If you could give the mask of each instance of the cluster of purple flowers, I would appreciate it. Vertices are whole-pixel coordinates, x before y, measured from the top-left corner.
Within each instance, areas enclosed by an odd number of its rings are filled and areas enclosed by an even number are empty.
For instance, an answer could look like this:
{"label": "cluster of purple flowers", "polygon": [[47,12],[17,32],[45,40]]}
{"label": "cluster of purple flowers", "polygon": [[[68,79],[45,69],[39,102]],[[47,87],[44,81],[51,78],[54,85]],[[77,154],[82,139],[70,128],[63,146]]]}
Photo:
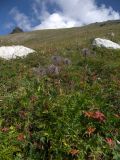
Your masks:
{"label": "cluster of purple flowers", "polygon": [[52,64],[56,65],[57,66],[66,65],[70,65],[71,64],[71,60],[70,59],[59,56],[52,56],[51,60]]}
{"label": "cluster of purple flowers", "polygon": [[46,67],[37,67],[32,69],[33,73],[39,76],[52,75],[59,75],[61,70],[61,67],[64,65],[70,65],[71,64],[71,60],[67,58],[63,58],[62,56],[52,56],[51,58],[51,62],[52,64],[45,68]]}

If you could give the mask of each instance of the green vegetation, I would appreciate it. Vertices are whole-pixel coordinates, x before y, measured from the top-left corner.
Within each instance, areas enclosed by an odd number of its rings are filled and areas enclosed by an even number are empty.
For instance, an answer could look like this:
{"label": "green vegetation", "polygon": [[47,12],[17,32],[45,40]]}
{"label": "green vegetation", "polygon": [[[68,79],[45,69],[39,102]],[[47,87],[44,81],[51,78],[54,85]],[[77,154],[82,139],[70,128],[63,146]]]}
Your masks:
{"label": "green vegetation", "polygon": [[[115,41],[120,42],[120,34],[118,35],[119,24],[99,26],[96,24],[81,28],[67,29],[63,30],[39,31],[24,34],[29,35],[36,34],[36,38],[30,39],[24,41],[25,46],[30,46],[37,51],[35,54],[31,54],[25,58],[7,61],[1,59],[0,62],[0,160],[120,160],[120,50],[110,50],[90,47],[91,41],[94,36],[106,36],[108,32],[112,30],[115,34]],[[68,66],[61,65],[61,71],[59,75],[50,75],[40,76],[33,73],[32,68],[41,66],[45,67],[51,65],[51,57],[54,55],[60,55],[71,60],[72,64]],[[85,57],[82,55],[81,50],[85,47],[89,47],[91,51],[91,54]],[[15,41],[22,34],[21,32],[19,35],[13,35],[13,39],[16,37]],[[8,39],[10,36],[2,38],[4,44],[4,39]],[[52,36],[47,39],[48,35]],[[10,44],[13,43],[11,38]]]}

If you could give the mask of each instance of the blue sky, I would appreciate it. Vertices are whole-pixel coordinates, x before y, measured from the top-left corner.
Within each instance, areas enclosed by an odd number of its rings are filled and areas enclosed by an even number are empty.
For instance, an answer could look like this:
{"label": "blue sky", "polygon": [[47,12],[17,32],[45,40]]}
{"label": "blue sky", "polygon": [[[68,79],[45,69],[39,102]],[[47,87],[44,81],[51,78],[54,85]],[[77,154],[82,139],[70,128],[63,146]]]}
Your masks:
{"label": "blue sky", "polygon": [[39,29],[58,28],[62,28],[80,26],[98,21],[99,22],[111,19],[120,19],[120,0],[2,0],[0,3],[0,35],[8,34],[15,26],[19,26],[20,27],[26,31],[36,30]]}
{"label": "blue sky", "polygon": [[104,4],[108,7],[111,6],[112,6],[113,9],[120,12],[120,0],[98,0],[96,1],[99,5]]}

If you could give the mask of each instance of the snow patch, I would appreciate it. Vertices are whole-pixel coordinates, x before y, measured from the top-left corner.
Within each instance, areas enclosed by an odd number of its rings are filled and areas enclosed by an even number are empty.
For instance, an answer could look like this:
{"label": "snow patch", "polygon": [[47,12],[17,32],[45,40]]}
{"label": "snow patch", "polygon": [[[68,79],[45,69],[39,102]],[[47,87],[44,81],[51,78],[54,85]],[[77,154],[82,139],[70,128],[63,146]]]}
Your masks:
{"label": "snow patch", "polygon": [[7,60],[14,59],[18,57],[22,57],[26,56],[31,53],[35,52],[35,50],[25,47],[21,45],[22,46],[17,45],[15,46],[4,46],[0,47],[0,58],[6,59]]}
{"label": "snow patch", "polygon": [[106,39],[96,38],[93,42],[94,47],[95,46],[109,48],[116,49],[120,49],[120,45],[116,43]]}

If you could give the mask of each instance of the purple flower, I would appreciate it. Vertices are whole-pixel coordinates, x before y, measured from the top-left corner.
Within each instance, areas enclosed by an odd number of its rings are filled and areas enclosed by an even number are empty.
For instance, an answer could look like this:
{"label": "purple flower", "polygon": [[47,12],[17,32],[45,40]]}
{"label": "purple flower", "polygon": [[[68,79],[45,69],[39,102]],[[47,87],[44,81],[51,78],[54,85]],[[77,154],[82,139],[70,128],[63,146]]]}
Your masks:
{"label": "purple flower", "polygon": [[64,59],[64,64],[66,65],[70,65],[71,64],[71,60],[67,58]]}
{"label": "purple flower", "polygon": [[85,48],[83,49],[82,50],[83,57],[84,55],[85,57],[89,55],[90,55],[90,50],[88,48]]}
{"label": "purple flower", "polygon": [[59,66],[63,64],[63,58],[60,56],[52,56],[51,60],[52,64],[57,65],[55,66]]}
{"label": "purple flower", "polygon": [[47,69],[48,76],[49,75],[59,75],[60,71],[60,68],[52,64],[53,65],[50,65]]}
{"label": "purple flower", "polygon": [[37,76],[42,76],[46,75],[46,69],[42,67],[37,67],[39,68],[34,68],[32,69],[34,74],[39,75]]}

